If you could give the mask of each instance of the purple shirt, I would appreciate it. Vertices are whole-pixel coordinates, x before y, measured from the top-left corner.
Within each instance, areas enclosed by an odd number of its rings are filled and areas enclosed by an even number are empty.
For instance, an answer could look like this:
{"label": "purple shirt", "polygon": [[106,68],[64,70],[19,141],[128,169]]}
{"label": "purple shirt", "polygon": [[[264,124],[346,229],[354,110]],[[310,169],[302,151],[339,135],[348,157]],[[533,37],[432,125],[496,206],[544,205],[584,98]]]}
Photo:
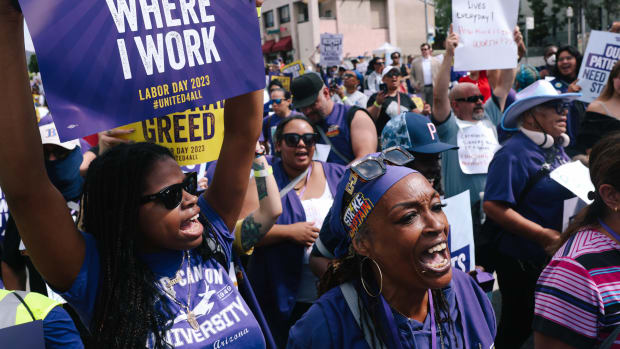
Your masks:
{"label": "purple shirt", "polygon": [[[332,163],[337,163],[342,165],[346,165],[355,158],[352,147],[351,141],[350,126],[353,116],[351,116],[351,120],[348,119],[347,113],[351,107],[341,104],[335,103],[332,112],[322,120],[315,125],[322,129],[332,144],[332,147],[335,148],[343,155],[347,158],[348,162],[341,159],[332,149],[326,161]],[[320,136],[318,143],[322,144],[326,144]]]}
{"label": "purple shirt", "polygon": [[[182,251],[169,251],[141,256],[159,279],[161,292],[160,301],[166,302],[175,315],[175,319],[169,319],[172,328],[167,332],[166,340],[176,348],[194,349],[203,348],[220,348],[224,346],[250,348],[265,348],[265,342],[260,328],[252,312],[239,293],[229,276],[226,269],[214,259],[205,260],[192,250],[190,254],[191,268],[186,259],[179,270],[182,258]],[[92,235],[84,233],[86,248],[84,263],[72,287],[62,295],[77,311],[84,323],[90,324],[93,314],[99,286],[100,270],[99,254],[96,241]],[[227,261],[231,260],[232,243],[234,238],[221,218],[201,196],[198,201],[201,212],[212,225],[216,234],[215,238],[221,247]],[[193,330],[186,320],[185,312],[163,292],[164,281],[175,277],[178,270],[181,276],[181,281],[173,286],[175,297],[184,304],[188,304],[188,292],[191,287],[191,301],[190,308],[196,316],[199,326],[199,330]],[[145,344],[149,347],[153,346],[150,337]],[[156,303],[156,308],[162,305]]]}

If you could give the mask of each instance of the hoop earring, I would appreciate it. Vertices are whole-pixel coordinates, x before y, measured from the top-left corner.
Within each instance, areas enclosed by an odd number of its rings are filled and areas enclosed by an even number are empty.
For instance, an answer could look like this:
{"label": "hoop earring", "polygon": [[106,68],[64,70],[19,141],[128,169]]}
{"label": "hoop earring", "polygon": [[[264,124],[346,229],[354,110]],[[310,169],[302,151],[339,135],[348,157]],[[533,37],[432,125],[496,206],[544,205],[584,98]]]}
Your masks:
{"label": "hoop earring", "polygon": [[[381,294],[382,290],[382,283],[383,279],[382,276],[382,272],[379,265],[378,264],[375,260],[371,258],[366,256],[362,260],[360,264],[360,279],[363,287],[365,291],[369,296],[374,297],[372,298],[377,297]],[[369,293],[369,288],[366,284],[363,277],[363,267],[364,263],[367,259],[371,260],[375,265],[377,268],[379,272],[380,278],[380,283],[379,290],[376,295],[373,295],[370,291]]]}

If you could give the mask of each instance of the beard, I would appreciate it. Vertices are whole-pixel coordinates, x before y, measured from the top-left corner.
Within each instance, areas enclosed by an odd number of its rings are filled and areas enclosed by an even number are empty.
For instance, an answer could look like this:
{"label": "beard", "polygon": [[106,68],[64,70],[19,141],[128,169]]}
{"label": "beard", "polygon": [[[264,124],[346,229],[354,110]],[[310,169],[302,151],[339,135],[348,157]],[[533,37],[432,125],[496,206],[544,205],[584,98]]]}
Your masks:
{"label": "beard", "polygon": [[480,108],[480,109],[475,108],[472,114],[472,119],[478,121],[484,119],[485,113],[484,114],[484,109]]}

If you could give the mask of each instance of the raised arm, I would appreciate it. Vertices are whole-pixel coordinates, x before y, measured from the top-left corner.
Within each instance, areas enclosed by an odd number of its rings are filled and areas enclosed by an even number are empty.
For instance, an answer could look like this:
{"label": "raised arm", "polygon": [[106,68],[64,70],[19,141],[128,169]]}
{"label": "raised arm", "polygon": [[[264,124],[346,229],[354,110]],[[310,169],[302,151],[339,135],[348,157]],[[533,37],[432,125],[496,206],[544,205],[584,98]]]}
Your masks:
{"label": "raised arm", "polygon": [[231,231],[239,216],[248,185],[248,177],[254,157],[255,145],[261,131],[263,104],[263,89],[226,100],[224,112],[224,138],[213,180],[204,195],[207,201],[217,212]]}
{"label": "raised arm", "polygon": [[49,283],[62,291],[68,290],[80,270],[83,261],[85,250],[84,240],[74,224],[64,199],[48,178],[44,165],[43,150],[36,120],[27,73],[23,35],[23,16],[13,6],[9,0],[0,0],[0,68],[0,83],[2,87],[0,95],[0,129],[3,133],[0,142],[0,186],[4,191],[8,205],[30,257],[37,269]]}
{"label": "raised arm", "polygon": [[362,110],[358,110],[355,114],[351,123],[351,138],[352,148],[355,158],[351,161],[361,158],[370,153],[376,152],[378,142],[377,137],[376,128],[370,117]]}
{"label": "raised arm", "polygon": [[[503,69],[499,71],[499,77],[495,87],[493,85],[493,94],[497,97],[499,104],[498,106],[501,111],[503,111],[508,94],[514,82],[515,77],[516,73],[516,68],[512,69]],[[522,36],[518,27],[515,27],[513,34],[513,38],[519,50],[519,52],[524,45]]]}
{"label": "raised arm", "polygon": [[442,63],[439,70],[438,75],[435,80],[433,91],[433,120],[439,123],[444,122],[450,114],[451,107],[450,102],[449,95],[450,73],[454,56],[454,50],[458,44],[458,35],[454,33],[451,24],[449,34],[445,42],[446,52]]}

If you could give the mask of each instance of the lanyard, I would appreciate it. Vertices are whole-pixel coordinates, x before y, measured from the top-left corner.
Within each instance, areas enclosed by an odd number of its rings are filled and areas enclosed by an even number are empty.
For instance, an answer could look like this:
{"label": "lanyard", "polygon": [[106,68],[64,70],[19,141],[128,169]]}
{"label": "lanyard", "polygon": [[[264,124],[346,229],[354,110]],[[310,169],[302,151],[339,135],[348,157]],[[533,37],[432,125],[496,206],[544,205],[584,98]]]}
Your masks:
{"label": "lanyard", "polygon": [[599,224],[610,234],[616,239],[616,241],[620,243],[620,235],[603,222],[601,219],[598,219]]}
{"label": "lanyard", "polygon": [[313,166],[311,161],[311,163],[310,166],[309,166],[306,178],[306,180],[303,187],[300,192],[299,195],[300,200],[301,200],[307,188],[310,176],[311,176]]}
{"label": "lanyard", "polygon": [[434,310],[432,294],[431,290],[429,288],[428,293],[428,301],[430,310],[429,312],[431,327],[431,343],[432,349],[436,349],[437,345],[436,340],[436,327],[434,314]]}

